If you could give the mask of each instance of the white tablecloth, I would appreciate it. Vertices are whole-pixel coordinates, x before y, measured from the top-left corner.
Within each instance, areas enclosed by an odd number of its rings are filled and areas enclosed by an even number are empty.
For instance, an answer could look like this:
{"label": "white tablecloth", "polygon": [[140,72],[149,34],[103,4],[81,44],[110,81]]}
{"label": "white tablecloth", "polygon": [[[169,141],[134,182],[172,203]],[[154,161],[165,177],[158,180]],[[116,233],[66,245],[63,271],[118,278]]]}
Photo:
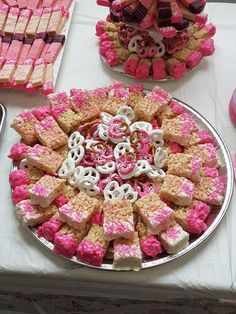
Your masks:
{"label": "white tablecloth", "polygon": [[[0,143],[0,255],[0,290],[18,290],[30,292],[66,293],[95,296],[113,296],[126,298],[149,299],[190,298],[194,297],[236,299],[236,230],[235,226],[236,218],[236,212],[234,208],[236,201],[235,197],[220,227],[210,239],[198,249],[184,257],[171,263],[144,271],[123,273],[93,270],[85,267],[80,267],[54,255],[38,243],[27,230],[22,227],[14,215],[12,209],[8,175],[11,165],[10,161],[6,156],[10,148],[18,139],[16,133],[9,128],[10,123],[15,115],[25,109],[43,104],[45,100],[42,96],[25,95],[19,92],[15,92],[0,90],[0,100],[6,105],[8,113],[5,131]],[[206,10],[209,14],[209,20],[216,24],[218,30],[215,37],[216,53],[212,58],[206,59],[202,62],[198,69],[185,78],[178,82],[172,81],[160,85],[177,97],[190,104],[208,118],[224,137],[231,151],[236,150],[235,136],[236,132],[229,119],[228,108],[229,99],[236,85],[236,4],[218,4],[212,3],[207,5]],[[97,39],[94,34],[96,20],[105,18],[108,9],[94,5],[96,1],[88,0],[77,0],[76,7],[57,86],[57,90],[68,90],[72,87],[89,88],[105,86],[115,80],[123,80],[132,85],[133,81],[114,73],[101,64],[97,51]],[[145,84],[147,88],[154,84]]]}

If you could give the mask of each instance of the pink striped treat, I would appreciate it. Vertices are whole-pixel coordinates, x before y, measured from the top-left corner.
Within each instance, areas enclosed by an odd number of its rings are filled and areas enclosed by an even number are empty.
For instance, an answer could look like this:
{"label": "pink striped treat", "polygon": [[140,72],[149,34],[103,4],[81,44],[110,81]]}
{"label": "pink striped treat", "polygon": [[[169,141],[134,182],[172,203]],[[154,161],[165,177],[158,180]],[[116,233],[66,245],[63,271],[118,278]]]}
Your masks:
{"label": "pink striped treat", "polygon": [[40,206],[32,205],[29,200],[24,200],[16,204],[15,208],[16,214],[23,224],[27,226],[34,226],[38,224],[42,223],[48,220],[55,213],[56,209],[54,206],[51,206],[46,209],[44,207],[43,210]]}
{"label": "pink striped treat", "polygon": [[220,205],[223,203],[224,197],[224,184],[218,177],[214,178],[208,177],[203,177],[200,181],[196,186],[196,189],[194,194],[194,198],[207,203],[215,205]]}
{"label": "pink striped treat", "polygon": [[193,197],[195,189],[194,185],[191,181],[187,179],[182,177],[178,177],[170,174],[167,174],[164,180],[164,182],[161,188],[160,193],[161,198],[168,200],[172,202],[177,205],[183,206],[187,206],[191,204],[192,202]]}
{"label": "pink striped treat", "polygon": [[36,118],[33,115],[30,111],[24,111],[24,112],[16,116],[11,125],[12,128],[18,133],[19,133],[22,138],[27,145],[31,145],[37,142],[38,139],[37,138],[35,131],[35,126],[37,122]]}
{"label": "pink striped treat", "polygon": [[89,197],[88,195],[82,192],[80,192],[67,203],[58,209],[59,217],[60,220],[67,223],[74,228],[79,230],[83,228],[84,226],[89,220],[94,213],[98,210],[99,206],[99,202],[97,199]]}
{"label": "pink striped treat", "polygon": [[163,230],[169,227],[174,221],[173,219],[174,215],[174,211],[170,208],[162,201],[160,199],[159,195],[153,192],[152,192],[140,198],[135,204],[135,208],[147,226],[148,230],[149,233],[153,235],[158,234]]}
{"label": "pink striped treat", "polygon": [[169,254],[174,254],[179,252],[185,248],[189,245],[189,234],[183,230],[181,226],[180,225],[176,223],[167,229],[163,231],[160,235],[160,241],[162,245]]}
{"label": "pink striped treat", "polygon": [[29,189],[31,204],[35,205],[39,205],[44,208],[48,207],[53,201],[53,200],[63,192],[64,188],[64,180],[63,180],[49,175],[45,175],[38,181]]}
{"label": "pink striped treat", "polygon": [[168,169],[167,173],[169,173],[177,176],[184,177],[193,181],[194,182],[198,182],[200,179],[200,175],[202,164],[201,159],[198,157],[188,154],[181,153],[177,153],[177,154],[170,155],[168,161]]}
{"label": "pink striped treat", "polygon": [[217,154],[215,146],[211,143],[207,143],[205,144],[201,144],[187,148],[184,151],[184,153],[190,154],[199,157],[202,161],[202,165],[205,167],[218,167],[219,163],[218,161]]}
{"label": "pink striped treat", "polygon": [[104,212],[104,221],[103,226],[105,239],[108,241],[122,237],[127,238],[131,237],[134,232],[133,209],[130,201],[126,200],[119,201],[105,201],[103,204],[102,209]]}
{"label": "pink striped treat", "polygon": [[95,224],[93,224],[90,229],[88,234],[80,243],[77,248],[76,253],[77,258],[82,262],[97,266],[101,266],[108,246],[108,242],[105,240],[104,236],[104,232],[102,227]]}
{"label": "pink striped treat", "polygon": [[113,267],[117,270],[133,270],[137,271],[141,269],[142,265],[142,255],[139,242],[138,234],[136,232],[128,239],[120,238],[115,240],[114,243],[114,248],[113,250],[114,254]]}
{"label": "pink striped treat", "polygon": [[48,116],[43,120],[35,124],[35,131],[38,138],[41,143],[46,146],[50,148],[55,149],[61,147],[67,143],[68,139],[68,137],[58,125],[57,123],[52,116]]}
{"label": "pink striped treat", "polygon": [[58,153],[54,151],[50,148],[36,144],[35,146],[29,149],[26,155],[26,159],[28,163],[48,173],[55,174],[61,165],[63,160],[63,157]]}

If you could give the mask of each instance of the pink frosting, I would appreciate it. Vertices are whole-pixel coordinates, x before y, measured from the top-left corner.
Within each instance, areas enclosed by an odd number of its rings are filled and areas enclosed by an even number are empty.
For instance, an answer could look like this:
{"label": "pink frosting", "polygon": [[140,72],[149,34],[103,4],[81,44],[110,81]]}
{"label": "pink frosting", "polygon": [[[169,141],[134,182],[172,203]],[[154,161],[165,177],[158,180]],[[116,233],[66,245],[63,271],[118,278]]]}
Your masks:
{"label": "pink frosting", "polygon": [[206,25],[205,24],[205,29],[208,31],[209,37],[213,37],[214,36],[216,32],[216,28],[214,24],[210,23]]}
{"label": "pink frosting", "polygon": [[171,151],[171,153],[175,154],[178,153],[182,153],[182,149],[180,145],[174,142],[168,142],[167,145]]}
{"label": "pink frosting", "polygon": [[192,51],[192,52],[187,58],[186,63],[188,66],[188,67],[192,69],[193,68],[197,65],[198,65],[202,58],[202,53],[199,51]]}
{"label": "pink frosting", "polygon": [[111,39],[110,38],[109,32],[105,32],[102,34],[101,35],[99,38],[99,43],[100,45],[103,41],[107,41]]}
{"label": "pink frosting", "polygon": [[95,215],[92,216],[89,222],[91,224],[96,224],[102,226],[103,224],[103,216],[102,211],[98,211]]}
{"label": "pink frosting", "polygon": [[214,139],[213,138],[208,132],[203,130],[199,130],[197,133],[198,137],[199,135],[200,140],[199,144],[212,143],[214,143]]}
{"label": "pink frosting", "polygon": [[204,57],[205,56],[209,56],[213,54],[215,50],[214,43],[213,39],[212,38],[209,38],[202,40],[200,46],[200,50]]}
{"label": "pink frosting", "polygon": [[117,81],[113,82],[110,86],[109,84],[109,91],[116,89],[125,89],[126,87],[124,82]]}
{"label": "pink frosting", "polygon": [[80,261],[86,263],[96,266],[101,266],[105,254],[105,250],[98,244],[96,244],[88,240],[84,240],[77,246],[76,256]]}
{"label": "pink frosting", "polygon": [[182,78],[186,73],[186,64],[183,62],[175,62],[177,63],[173,64],[170,70],[170,73],[173,78],[177,80]]}
{"label": "pink frosting", "polygon": [[36,126],[39,131],[41,131],[45,130],[50,129],[56,125],[56,122],[52,116],[49,116],[47,117],[39,123]]}
{"label": "pink frosting", "polygon": [[193,174],[199,171],[201,167],[202,163],[201,164],[201,159],[195,156],[193,156],[192,159],[192,170]]}
{"label": "pink frosting", "polygon": [[60,231],[56,233],[54,239],[54,247],[53,251],[57,254],[62,255],[66,257],[71,258],[74,254],[76,250],[77,246],[78,243],[76,238],[74,236],[70,235],[65,235],[60,233]]}
{"label": "pink frosting", "polygon": [[10,155],[9,153],[8,157],[14,160],[20,160],[24,158],[25,158],[25,156],[27,152],[29,147],[26,145],[22,143],[18,143],[14,144],[11,148]]}
{"label": "pink frosting", "polygon": [[207,226],[204,222],[210,212],[211,209],[210,208],[207,204],[204,203],[199,201],[196,205],[191,208],[187,213],[187,220],[188,230],[190,233],[194,233],[199,234],[204,231],[206,230]]}
{"label": "pink frosting", "polygon": [[71,94],[73,94],[72,99],[76,104],[78,106],[83,106],[87,99],[88,95],[88,91],[80,89],[73,89],[72,91],[71,89]]}
{"label": "pink frosting", "polygon": [[174,113],[178,115],[181,114],[185,113],[186,111],[186,109],[177,101],[172,101],[169,106],[170,106],[170,107]]}
{"label": "pink frosting", "polygon": [[67,203],[69,200],[66,196],[67,195],[62,194],[58,196],[54,201],[55,206],[58,208],[59,208]]}
{"label": "pink frosting", "polygon": [[103,41],[100,45],[99,50],[99,54],[103,55],[104,57],[106,52],[106,51],[111,50],[115,48],[112,42],[108,41]]}
{"label": "pink frosting", "polygon": [[14,204],[16,204],[23,200],[29,199],[30,197],[28,189],[28,185],[18,185],[20,186],[16,186],[12,193],[12,200]]}
{"label": "pink frosting", "polygon": [[28,171],[25,169],[18,169],[20,170],[16,170],[10,173],[9,177],[9,181],[12,188],[13,188],[17,187],[15,186],[26,185],[30,183],[29,175],[28,177]]}
{"label": "pink frosting", "polygon": [[141,248],[144,253],[148,256],[155,257],[159,254],[162,253],[162,250],[160,242],[157,239],[157,238],[151,235],[150,235],[145,238],[145,239],[141,241]]}
{"label": "pink frosting", "polygon": [[138,65],[139,60],[136,58],[128,58],[124,63],[123,70],[124,68],[124,73],[128,74],[129,75],[134,76],[135,74],[136,69]]}
{"label": "pink frosting", "polygon": [[171,38],[175,36],[177,32],[177,31],[174,27],[170,26],[168,27],[161,27],[160,30],[161,35],[165,38]]}
{"label": "pink frosting", "polygon": [[47,197],[49,193],[49,189],[42,185],[38,183],[36,183],[32,188],[31,190],[36,196]]}
{"label": "pink frosting", "polygon": [[178,224],[176,224],[172,226],[168,229],[164,231],[164,234],[167,239],[170,238],[170,239],[174,239],[174,240],[178,239],[181,233],[182,229]]}
{"label": "pink frosting", "polygon": [[50,109],[49,106],[41,106],[33,110],[32,111],[32,112],[36,119],[40,121],[44,120],[45,118],[51,115]]}
{"label": "pink frosting", "polygon": [[135,74],[135,78],[138,79],[142,80],[143,79],[148,79],[149,77],[150,66],[152,66],[148,63],[143,62],[141,63],[140,61],[139,63],[136,70]]}
{"label": "pink frosting", "polygon": [[58,119],[63,113],[69,109],[70,109],[70,105],[65,103],[64,104],[60,104],[56,105],[51,108],[51,113],[54,118],[54,119]]}
{"label": "pink frosting", "polygon": [[112,66],[117,66],[119,64],[120,58],[116,51],[117,50],[112,49],[114,50],[110,50],[106,51],[106,61],[109,66],[114,67]]}
{"label": "pink frosting", "polygon": [[144,90],[144,86],[141,84],[136,84],[138,85],[133,85],[129,87],[129,92],[134,92],[132,93],[138,92],[142,92]]}
{"label": "pink frosting", "polygon": [[104,27],[104,22],[102,21],[98,21],[96,24],[96,36],[101,36],[104,32],[104,28],[103,25]]}
{"label": "pink frosting", "polygon": [[160,80],[165,79],[167,74],[166,73],[166,68],[165,61],[161,59],[160,60],[156,60],[152,62],[153,78],[153,80]]}
{"label": "pink frosting", "polygon": [[58,232],[62,225],[62,222],[57,219],[53,219],[53,218],[44,223],[39,227],[37,232],[39,237],[43,237],[47,240],[51,242],[55,241],[54,240],[54,237],[57,232]]}
{"label": "pink frosting", "polygon": [[219,174],[217,168],[211,167],[203,167],[204,174],[208,177],[215,178],[219,176]]}

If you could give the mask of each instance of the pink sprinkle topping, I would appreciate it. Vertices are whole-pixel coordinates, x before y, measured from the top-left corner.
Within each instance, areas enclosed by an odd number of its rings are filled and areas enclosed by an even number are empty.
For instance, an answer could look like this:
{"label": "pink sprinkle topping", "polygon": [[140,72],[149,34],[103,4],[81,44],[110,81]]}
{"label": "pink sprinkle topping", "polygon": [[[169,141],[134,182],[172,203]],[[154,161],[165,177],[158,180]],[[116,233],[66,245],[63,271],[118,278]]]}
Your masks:
{"label": "pink sprinkle topping", "polygon": [[174,113],[178,115],[182,114],[186,112],[185,108],[177,101],[172,101],[169,105],[171,109],[172,109]]}
{"label": "pink sprinkle topping", "polygon": [[57,124],[56,123],[56,122],[52,116],[49,116],[47,117],[35,126],[40,130],[45,130],[50,129]]}
{"label": "pink sprinkle topping", "polygon": [[134,93],[138,92],[142,92],[144,90],[144,86],[141,84],[137,84],[139,85],[133,85],[129,87],[129,92]]}
{"label": "pink sprinkle topping", "polygon": [[16,170],[10,173],[9,177],[9,181],[12,188],[13,188],[17,187],[15,186],[26,185],[30,183],[30,179],[29,178],[27,169],[18,169],[20,170]]}
{"label": "pink sprinkle topping", "polygon": [[205,144],[207,157],[210,159],[215,159],[216,157],[216,151],[214,145],[210,143],[206,143],[208,144]]}
{"label": "pink sprinkle topping", "polygon": [[58,209],[58,211],[59,213],[64,215],[66,216],[70,216],[74,213],[74,209],[73,207],[68,205],[67,203],[66,205],[64,205]]}
{"label": "pink sprinkle topping", "polygon": [[197,202],[197,204],[188,211],[186,216],[187,220],[188,230],[190,233],[194,233],[199,234],[204,231],[206,230],[207,226],[204,222],[210,212],[210,207],[206,204],[202,202]]}
{"label": "pink sprinkle topping", "polygon": [[59,93],[55,93],[57,94],[53,95],[53,100],[58,102],[59,103],[66,103],[68,100],[68,96],[66,92],[61,92]]}
{"label": "pink sprinkle topping", "polygon": [[51,115],[51,114],[49,106],[41,106],[33,110],[32,111],[33,114],[37,120],[41,121],[47,117]]}
{"label": "pink sprinkle topping", "polygon": [[131,222],[127,221],[123,222],[113,221],[112,222],[108,222],[103,225],[105,233],[108,234],[114,235],[115,234],[125,233],[133,231],[133,224]]}
{"label": "pink sprinkle topping", "polygon": [[164,234],[166,238],[169,238],[174,240],[178,239],[181,233],[182,229],[179,225],[177,225],[177,224],[173,226],[167,230],[164,231]]}
{"label": "pink sprinkle topping", "polygon": [[162,253],[162,250],[160,242],[158,241],[156,237],[152,235],[148,235],[145,239],[141,241],[141,248],[144,253],[148,256],[155,257],[159,254]]}
{"label": "pink sprinkle topping", "polygon": [[95,214],[93,215],[89,221],[90,224],[96,224],[102,226],[103,224],[103,214],[101,210],[100,210]]}
{"label": "pink sprinkle topping", "polygon": [[38,228],[37,232],[39,237],[43,237],[47,240],[53,242],[55,234],[58,232],[62,225],[62,221],[61,223],[58,219],[53,219],[53,218],[44,223]]}
{"label": "pink sprinkle topping", "polygon": [[21,185],[16,187],[15,187],[14,191],[12,193],[12,200],[14,204],[16,204],[23,200],[26,200],[30,198],[30,197],[28,189],[28,185]]}
{"label": "pink sprinkle topping", "polygon": [[124,244],[119,244],[115,246],[113,252],[114,254],[118,254],[121,258],[125,258],[130,256],[135,257],[139,257],[139,253],[137,248],[133,246],[129,246]]}
{"label": "pink sprinkle topping", "polygon": [[172,209],[168,208],[170,207],[166,207],[164,208],[158,208],[156,213],[154,215],[152,219],[152,222],[155,224],[159,224],[157,225],[164,223],[170,216],[171,218],[172,213],[173,213]]}
{"label": "pink sprinkle topping", "polygon": [[213,138],[208,132],[203,130],[199,130],[197,133],[198,137],[199,135],[200,141],[199,143],[201,144],[210,143],[214,143],[214,139]]}
{"label": "pink sprinkle topping", "polygon": [[65,235],[60,233],[60,231],[56,233],[54,239],[54,249],[53,251],[57,254],[62,255],[66,257],[71,258],[74,254],[76,250],[77,246],[77,240],[74,236],[70,235]]}
{"label": "pink sprinkle topping", "polygon": [[35,119],[33,115],[30,111],[26,110],[24,111],[17,116],[18,117],[23,119],[24,120],[28,120]]}
{"label": "pink sprinkle topping", "polygon": [[26,145],[22,143],[18,143],[14,144],[11,148],[10,155],[9,153],[8,157],[14,160],[20,160],[24,158],[25,158],[25,156],[27,152],[29,147]]}
{"label": "pink sprinkle topping", "polygon": [[218,177],[219,174],[217,168],[209,167],[203,167],[204,174],[208,177],[214,178]]}
{"label": "pink sprinkle topping", "polygon": [[114,88],[110,91],[109,95],[110,93],[110,96],[113,96],[119,99],[128,99],[129,97],[129,92],[124,88]]}
{"label": "pink sprinkle topping", "polygon": [[82,262],[97,266],[101,266],[105,253],[105,251],[101,245],[92,242],[88,240],[83,240],[78,246],[77,248],[76,255],[78,259]]}
{"label": "pink sprinkle topping", "polygon": [[105,88],[96,88],[96,89],[89,91],[89,93],[92,97],[101,98],[105,98],[107,96],[107,92]]}
{"label": "pink sprinkle topping", "polygon": [[69,109],[70,109],[70,105],[66,103],[62,104],[60,104],[56,105],[51,108],[51,113],[54,119],[58,119],[63,113]]}
{"label": "pink sprinkle topping", "polygon": [[19,213],[19,216],[23,218],[25,216],[31,218],[29,217],[34,217],[35,215],[35,211],[33,207],[29,202],[30,201],[22,201],[22,202],[18,204],[21,206],[21,209]]}
{"label": "pink sprinkle topping", "polygon": [[181,135],[185,138],[187,138],[189,136],[191,127],[188,121],[183,121],[182,126],[181,124],[181,128],[180,132],[181,130]]}
{"label": "pink sprinkle topping", "polygon": [[189,181],[185,180],[181,185],[181,192],[183,191],[187,196],[192,197],[194,193],[194,184]]}
{"label": "pink sprinkle topping", "polygon": [[77,89],[75,94],[72,96],[72,100],[78,107],[82,107],[85,103],[88,97],[88,91],[80,89]]}
{"label": "pink sprinkle topping", "polygon": [[192,172],[195,173],[199,171],[201,167],[201,163],[202,165],[200,158],[199,158],[195,156],[192,158]]}
{"label": "pink sprinkle topping", "polygon": [[49,193],[49,190],[45,187],[38,183],[37,183],[32,187],[31,192],[38,196],[43,197],[47,197]]}
{"label": "pink sprinkle topping", "polygon": [[45,146],[42,146],[38,144],[37,143],[34,147],[30,147],[28,151],[28,154],[26,155],[31,156],[33,157],[34,155],[35,157],[39,156],[43,153],[48,150]]}

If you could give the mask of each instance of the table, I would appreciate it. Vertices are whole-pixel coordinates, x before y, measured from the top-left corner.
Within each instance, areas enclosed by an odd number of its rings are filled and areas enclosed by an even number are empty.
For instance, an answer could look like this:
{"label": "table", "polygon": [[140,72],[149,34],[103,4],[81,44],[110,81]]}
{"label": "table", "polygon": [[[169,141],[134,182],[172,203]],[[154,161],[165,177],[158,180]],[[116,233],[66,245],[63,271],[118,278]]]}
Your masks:
{"label": "table", "polygon": [[[13,117],[24,109],[31,108],[44,102],[43,95],[25,95],[19,92],[0,90],[0,99],[7,107],[8,112],[5,131],[0,143],[0,170],[1,178],[0,183],[1,199],[0,214],[1,218],[0,239],[0,291],[18,291],[32,293],[66,294],[86,296],[100,296],[146,300],[190,299],[195,298],[236,300],[236,252],[235,248],[236,232],[235,224],[236,218],[236,212],[234,206],[236,199],[234,195],[231,205],[220,227],[210,239],[197,250],[171,263],[147,270],[139,272],[120,273],[116,272],[100,271],[84,267],[79,267],[49,252],[36,241],[29,232],[22,227],[14,215],[10,199],[10,189],[7,182],[11,164],[7,156],[11,146],[18,140],[18,136],[9,127]],[[216,53],[212,58],[206,59],[200,64],[199,68],[179,82],[170,81],[159,85],[176,97],[190,104],[209,119],[225,139],[231,152],[235,150],[235,130],[230,121],[228,111],[228,105],[229,99],[235,87],[236,49],[236,4],[209,3],[206,8],[210,21],[216,24],[218,30],[215,37]],[[94,34],[96,21],[105,18],[108,9],[94,5],[96,1],[88,0],[77,0],[76,7],[63,61],[56,89],[69,91],[70,87],[91,88],[107,85],[115,80],[122,80],[129,84],[133,83],[132,79],[126,78],[114,73],[102,64],[97,54],[98,42]],[[145,87],[153,87],[155,84],[147,83]]]}

